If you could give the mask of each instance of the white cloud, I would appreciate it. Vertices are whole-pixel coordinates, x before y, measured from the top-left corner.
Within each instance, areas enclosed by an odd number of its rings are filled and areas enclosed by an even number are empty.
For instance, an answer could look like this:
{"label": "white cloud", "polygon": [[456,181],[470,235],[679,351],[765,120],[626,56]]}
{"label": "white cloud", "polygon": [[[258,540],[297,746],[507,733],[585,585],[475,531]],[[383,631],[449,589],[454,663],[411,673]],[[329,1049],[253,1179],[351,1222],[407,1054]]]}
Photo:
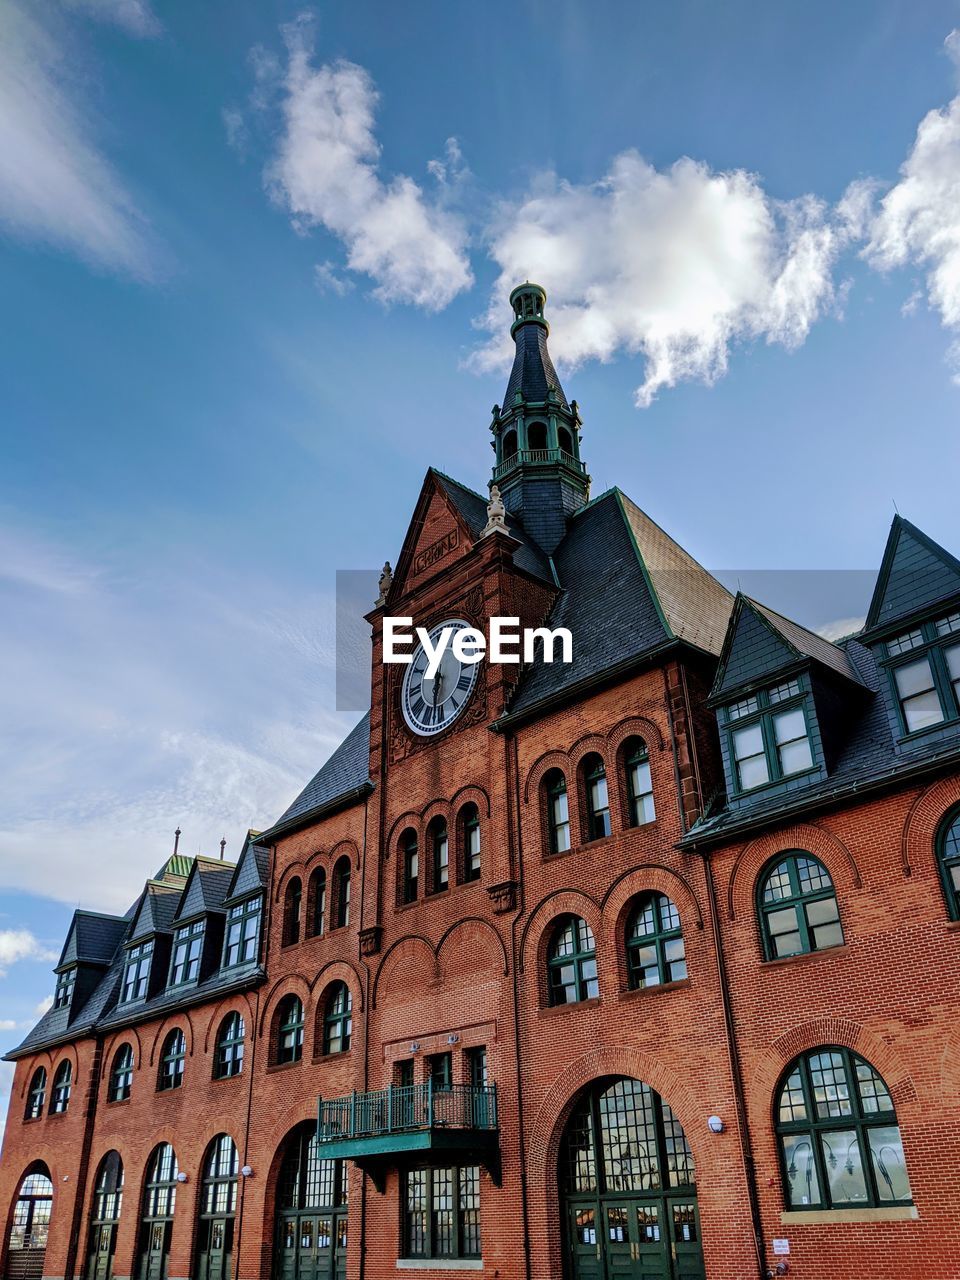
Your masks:
{"label": "white cloud", "polygon": [[282,125],[274,156],[265,173],[271,196],[292,215],[295,228],[304,233],[321,226],[343,241],[350,270],[369,276],[375,283],[374,295],[384,302],[406,302],[439,311],[473,282],[466,246],[466,232],[462,221],[439,200],[432,200],[410,176],[398,175],[388,182],[379,175],[380,148],[374,134],[374,117],[379,95],[366,69],[343,60],[317,67],[313,65],[308,23],[300,22],[286,28],[288,59],[282,75],[280,108]]}
{"label": "white cloud", "polygon": [[[52,1008],[54,1000],[53,995],[48,995],[37,1004],[35,1008],[35,1017],[41,1017]],[[34,1022],[30,1022],[29,1025],[32,1026]]]}
{"label": "white cloud", "polygon": [[757,178],[743,171],[717,172],[686,157],[660,172],[632,150],[617,156],[604,179],[578,186],[544,174],[523,200],[502,206],[490,230],[490,253],[501,269],[484,322],[492,340],[471,359],[477,369],[499,368],[512,353],[502,336],[507,330],[504,299],[512,285],[525,278],[543,282],[549,291],[553,354],[569,366],[590,359],[608,360],[620,352],[644,357],[646,374],[636,393],[637,405],[648,406],[659,390],[686,378],[711,382],[725,372],[732,344],[757,337],[792,348],[802,343],[814,321],[837,301],[831,274],[840,251],[851,239],[862,216],[862,194],[854,188],[835,210],[811,196],[777,203],[764,192]]}
{"label": "white cloud", "polygon": [[45,243],[75,254],[92,265],[145,279],[153,276],[154,268],[145,225],[125,187],[96,144],[96,129],[69,74],[77,51],[68,45],[66,34],[42,27],[32,12],[14,0],[0,6],[0,227],[25,241]]}
{"label": "white cloud", "polygon": [[91,17],[119,26],[129,34],[138,37],[151,36],[159,33],[160,25],[147,0],[64,0],[68,7],[87,12]]}
{"label": "white cloud", "polygon": [[834,642],[859,632],[865,624],[865,616],[854,616],[833,620],[817,628],[817,634],[828,640]]}
{"label": "white cloud", "polygon": [[0,929],[0,976],[4,976],[9,968],[15,963],[26,960],[45,961],[56,961],[59,957],[59,953],[44,947],[28,929]]}
{"label": "white cloud", "polygon": [[[882,198],[863,254],[871,265],[882,272],[909,265],[924,270],[928,300],[946,326],[960,332],[960,95],[944,107],[929,111],[920,124],[909,156],[901,168],[899,180]],[[960,32],[954,30],[945,42],[948,53],[960,66]],[[960,382],[960,342],[951,352],[958,369],[955,380]]]}
{"label": "white cloud", "polygon": [[4,1018],[0,1018],[0,1031],[9,1031],[17,1029],[19,1025],[15,1019]]}

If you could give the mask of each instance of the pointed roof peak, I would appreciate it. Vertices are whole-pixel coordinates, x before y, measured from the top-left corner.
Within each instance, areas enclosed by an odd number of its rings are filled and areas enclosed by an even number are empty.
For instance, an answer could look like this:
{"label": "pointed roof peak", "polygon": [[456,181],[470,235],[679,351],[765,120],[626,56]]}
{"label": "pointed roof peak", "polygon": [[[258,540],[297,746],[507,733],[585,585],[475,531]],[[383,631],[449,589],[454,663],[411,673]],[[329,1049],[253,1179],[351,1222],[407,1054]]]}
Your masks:
{"label": "pointed roof peak", "polygon": [[866,619],[865,631],[907,618],[923,610],[960,593],[960,561],[910,521],[897,513],[892,522],[875,588]]}

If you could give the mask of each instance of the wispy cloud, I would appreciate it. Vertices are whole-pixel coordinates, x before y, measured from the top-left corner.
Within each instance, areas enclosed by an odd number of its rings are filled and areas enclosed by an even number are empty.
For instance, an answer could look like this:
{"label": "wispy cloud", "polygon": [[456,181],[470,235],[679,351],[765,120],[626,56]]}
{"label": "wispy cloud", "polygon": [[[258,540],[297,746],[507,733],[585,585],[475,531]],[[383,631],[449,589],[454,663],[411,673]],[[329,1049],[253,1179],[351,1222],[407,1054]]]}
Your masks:
{"label": "wispy cloud", "polygon": [[9,0],[0,7],[0,226],[17,238],[66,250],[94,266],[142,279],[154,277],[156,265],[148,228],[133,199],[96,142],[98,129],[70,72],[75,52],[53,20],[42,27],[34,8]]}
{"label": "wispy cloud", "polygon": [[160,24],[147,0],[64,0],[68,7],[84,12],[97,19],[121,27],[129,34],[138,37],[155,36],[160,30]]}
{"label": "wispy cloud", "polygon": [[[285,28],[287,58],[283,67],[264,55],[255,60],[260,79],[256,102],[265,109],[271,98],[265,84],[276,79],[280,125],[275,151],[266,168],[266,182],[273,199],[290,213],[295,228],[303,234],[321,226],[344,243],[347,268],[374,281],[374,295],[385,303],[408,303],[439,311],[473,282],[464,223],[448,206],[448,199],[431,197],[412,177],[400,174],[388,180],[380,175],[380,147],[373,131],[379,96],[369,72],[346,60],[314,65],[311,23],[302,20]],[[433,175],[445,186],[461,163],[448,144],[447,159]],[[235,114],[231,114],[226,125],[234,138],[243,136]]]}
{"label": "wispy cloud", "polygon": [[27,929],[0,929],[0,977],[4,977],[11,966],[21,961],[30,960],[49,962],[58,959],[58,953],[42,945],[36,937]]}

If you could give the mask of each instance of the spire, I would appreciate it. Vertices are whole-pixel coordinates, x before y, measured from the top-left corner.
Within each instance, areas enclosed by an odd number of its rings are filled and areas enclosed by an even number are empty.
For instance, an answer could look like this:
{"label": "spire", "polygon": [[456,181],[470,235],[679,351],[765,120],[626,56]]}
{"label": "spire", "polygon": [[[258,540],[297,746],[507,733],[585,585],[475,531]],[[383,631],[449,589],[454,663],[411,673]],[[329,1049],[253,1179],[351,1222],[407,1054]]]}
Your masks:
{"label": "spire", "polygon": [[564,536],[568,518],[588,501],[590,480],[579,454],[581,421],[576,400],[568,403],[547,348],[549,325],[544,314],[546,294],[542,287],[528,281],[511,291],[510,302],[515,316],[510,330],[517,348],[503,406],[494,406],[491,428],[497,458],[491,483],[499,487],[505,509],[520,519],[527,531],[547,554],[551,554]]}

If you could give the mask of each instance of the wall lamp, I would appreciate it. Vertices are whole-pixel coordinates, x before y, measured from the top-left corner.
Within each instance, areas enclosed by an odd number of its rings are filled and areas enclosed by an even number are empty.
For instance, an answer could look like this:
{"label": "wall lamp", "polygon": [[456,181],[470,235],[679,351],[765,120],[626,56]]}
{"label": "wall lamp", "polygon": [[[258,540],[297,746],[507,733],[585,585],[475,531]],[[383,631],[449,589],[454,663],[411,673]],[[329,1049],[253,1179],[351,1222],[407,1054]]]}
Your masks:
{"label": "wall lamp", "polygon": [[244,1165],[240,1170],[241,1176],[246,1179],[252,1176],[254,1171],[252,1167],[248,1165]]}
{"label": "wall lamp", "polygon": [[724,1122],[720,1116],[716,1115],[711,1115],[707,1120],[708,1129],[715,1134],[719,1134],[723,1132],[725,1128]]}

